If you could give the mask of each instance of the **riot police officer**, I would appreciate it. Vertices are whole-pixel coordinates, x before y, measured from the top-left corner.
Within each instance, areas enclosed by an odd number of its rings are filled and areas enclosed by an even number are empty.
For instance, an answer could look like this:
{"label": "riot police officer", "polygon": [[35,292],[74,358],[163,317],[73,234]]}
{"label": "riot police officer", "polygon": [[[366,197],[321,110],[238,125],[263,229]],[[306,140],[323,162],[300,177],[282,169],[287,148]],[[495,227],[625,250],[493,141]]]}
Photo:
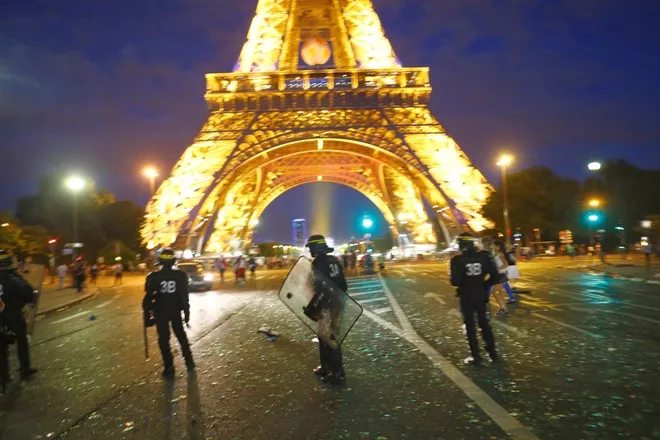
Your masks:
{"label": "riot police officer", "polygon": [[[28,304],[35,306],[36,300],[33,288],[12,268],[13,262],[13,256],[9,251],[0,249],[0,290],[5,307],[4,311],[0,315],[0,327],[4,328],[11,333],[17,347],[21,379],[26,380],[35,374],[37,370],[31,367],[27,330],[27,326],[22,308]],[[2,365],[0,369],[3,375],[3,383],[10,381],[8,359],[8,348],[6,343],[0,347],[0,361]]]}
{"label": "riot police officer", "polygon": [[[194,370],[195,366],[187,337],[183,327],[183,322],[188,323],[190,318],[189,299],[189,288],[188,275],[183,271],[173,268],[176,260],[172,249],[164,249],[159,256],[159,261],[162,267],[160,271],[153,272],[147,276],[145,287],[146,294],[143,300],[144,325],[148,327],[156,325],[159,343],[164,365],[163,376],[170,378],[174,376],[173,358],[170,347],[170,325],[181,347],[188,371]],[[182,311],[184,315],[183,321],[181,316]]]}
{"label": "riot police officer", "polygon": [[[325,239],[322,235],[311,235],[306,244],[313,258],[312,267],[314,279],[314,295],[305,309],[305,315],[318,322],[323,319],[328,319],[330,329],[334,330],[340,323],[341,315],[343,311],[344,294],[347,289],[347,285],[342,266],[337,258],[329,254],[335,250],[327,246]],[[345,380],[341,348],[338,344],[331,345],[319,336],[320,366],[315,369],[314,373],[327,383],[342,384]],[[326,280],[331,281],[338,289],[329,287]],[[332,341],[335,337],[334,333],[329,336]]]}
{"label": "riot police officer", "polygon": [[468,233],[461,233],[458,238],[458,244],[462,253],[453,257],[450,262],[451,284],[457,287],[457,295],[460,299],[460,305],[466,327],[466,331],[471,353],[471,356],[465,359],[465,363],[478,366],[482,363],[476,333],[475,316],[485,342],[487,352],[492,361],[498,360],[493,333],[486,314],[487,303],[489,299],[488,292],[489,287],[498,281],[499,275],[497,268],[488,253],[477,251],[475,244],[476,238]]}

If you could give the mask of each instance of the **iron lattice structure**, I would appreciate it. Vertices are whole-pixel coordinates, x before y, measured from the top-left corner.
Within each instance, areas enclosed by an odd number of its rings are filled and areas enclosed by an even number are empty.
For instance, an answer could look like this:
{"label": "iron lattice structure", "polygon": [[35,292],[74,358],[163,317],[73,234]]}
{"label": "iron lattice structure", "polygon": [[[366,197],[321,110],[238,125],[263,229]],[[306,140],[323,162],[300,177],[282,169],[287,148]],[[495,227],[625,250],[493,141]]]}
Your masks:
{"label": "iron lattice structure", "polygon": [[[206,75],[206,99],[210,112],[208,120],[147,206],[145,222],[141,231],[144,242],[150,248],[172,244],[202,252],[227,252],[249,243],[258,217],[273,200],[292,187],[321,180],[347,185],[363,193],[381,210],[395,237],[405,233],[414,243],[436,243],[439,231],[444,242],[467,228],[478,231],[488,225],[478,212],[493,189],[427,108],[431,91],[428,68],[405,68],[401,67],[370,0],[260,0],[245,43],[233,73]],[[429,218],[422,199],[426,199],[436,215]]]}

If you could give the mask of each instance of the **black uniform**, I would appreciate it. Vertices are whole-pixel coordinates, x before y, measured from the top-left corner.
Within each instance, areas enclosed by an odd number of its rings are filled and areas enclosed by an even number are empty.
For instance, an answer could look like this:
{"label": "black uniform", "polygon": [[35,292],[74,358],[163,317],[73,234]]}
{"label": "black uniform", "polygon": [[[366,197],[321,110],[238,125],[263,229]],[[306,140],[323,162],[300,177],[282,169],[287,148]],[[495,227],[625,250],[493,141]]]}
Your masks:
{"label": "black uniform", "polygon": [[[337,258],[331,255],[321,253],[313,260],[312,265],[315,277],[314,284],[314,290],[315,294],[308,307],[311,314],[318,316],[322,310],[329,310],[332,321],[331,326],[333,327],[339,323],[344,304],[344,294],[347,290],[347,285],[342,266]],[[321,368],[331,373],[338,375],[344,375],[341,349],[338,345],[335,349],[321,338],[319,338],[319,347]],[[327,288],[326,280],[330,281],[341,290]]]}
{"label": "black uniform", "polygon": [[[486,309],[489,297],[488,290],[491,285],[497,282],[499,275],[497,268],[487,252],[471,249],[451,258],[451,284],[457,287],[462,312],[466,326],[466,330],[472,356],[475,363],[479,363],[481,359],[476,335],[475,314],[485,343],[487,352],[494,361],[497,357],[493,334],[486,313]],[[486,280],[487,274],[491,277]]]}
{"label": "black uniform", "polygon": [[183,310],[187,324],[189,317],[189,290],[188,275],[180,270],[174,270],[171,265],[164,265],[162,269],[147,276],[145,288],[146,292],[143,302],[143,308],[146,321],[150,312],[154,313],[159,340],[159,345],[163,359],[165,370],[173,369],[173,358],[170,347],[170,322],[173,331],[181,347],[182,354],[189,368],[194,365],[191,351],[183,325],[181,314]]}
{"label": "black uniform", "polygon": [[[7,330],[15,335],[19,361],[22,374],[27,373],[31,369],[30,364],[30,360],[29,345],[27,337],[27,326],[22,309],[27,304],[36,304],[36,298],[33,288],[15,271],[11,269],[0,269],[0,289],[2,293],[2,299],[5,304],[5,309],[0,315],[0,327],[5,328],[5,337]],[[8,347],[6,343],[0,343],[0,371],[8,378],[9,367],[8,364]]]}

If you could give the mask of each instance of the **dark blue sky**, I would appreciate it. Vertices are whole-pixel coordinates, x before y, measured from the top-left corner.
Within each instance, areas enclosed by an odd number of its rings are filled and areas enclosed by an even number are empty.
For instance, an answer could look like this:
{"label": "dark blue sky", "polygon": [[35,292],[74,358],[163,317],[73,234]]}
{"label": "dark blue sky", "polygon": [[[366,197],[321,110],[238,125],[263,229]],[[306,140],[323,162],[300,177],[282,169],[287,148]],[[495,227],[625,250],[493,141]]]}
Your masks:
{"label": "dark blue sky", "polygon": [[[441,122],[483,172],[497,184],[497,171],[492,159],[505,149],[517,156],[516,166],[546,165],[567,176],[584,178],[583,165],[591,159],[624,158],[642,167],[660,168],[660,6],[659,0],[373,0],[397,54],[405,66],[430,66],[434,93],[431,107]],[[148,189],[137,172],[144,163],[153,163],[163,170],[170,169],[204,122],[207,110],[203,100],[204,73],[230,71],[242,46],[257,0],[56,0],[2,0],[0,12],[0,209],[13,209],[16,198],[35,190],[38,175],[60,169],[81,171],[122,198],[145,202]],[[299,204],[301,216],[309,217],[313,188],[305,185],[282,196],[264,214],[274,226],[274,238],[288,239],[291,219],[285,203]],[[362,196],[345,188],[336,188],[331,205],[359,214],[372,208]],[[353,223],[339,220],[333,234],[343,238],[355,233]]]}

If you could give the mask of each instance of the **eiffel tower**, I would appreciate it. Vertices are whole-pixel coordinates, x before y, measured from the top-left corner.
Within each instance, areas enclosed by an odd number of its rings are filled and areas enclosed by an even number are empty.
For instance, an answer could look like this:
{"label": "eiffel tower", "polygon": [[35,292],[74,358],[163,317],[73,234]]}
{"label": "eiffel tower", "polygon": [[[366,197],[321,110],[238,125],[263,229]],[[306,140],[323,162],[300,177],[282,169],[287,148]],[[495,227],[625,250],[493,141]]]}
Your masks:
{"label": "eiffel tower", "polygon": [[232,73],[207,73],[205,98],[209,108],[208,120],[148,204],[141,235],[148,248],[170,245],[199,252],[227,252],[248,246],[259,216],[272,201],[289,189],[307,183],[325,181],[346,185],[364,194],[383,214],[394,238],[404,243],[425,244],[447,243],[462,230],[479,231],[489,225],[479,212],[493,189],[432,114],[427,105],[431,94],[428,67],[402,68],[370,0],[259,0],[243,49]]}

